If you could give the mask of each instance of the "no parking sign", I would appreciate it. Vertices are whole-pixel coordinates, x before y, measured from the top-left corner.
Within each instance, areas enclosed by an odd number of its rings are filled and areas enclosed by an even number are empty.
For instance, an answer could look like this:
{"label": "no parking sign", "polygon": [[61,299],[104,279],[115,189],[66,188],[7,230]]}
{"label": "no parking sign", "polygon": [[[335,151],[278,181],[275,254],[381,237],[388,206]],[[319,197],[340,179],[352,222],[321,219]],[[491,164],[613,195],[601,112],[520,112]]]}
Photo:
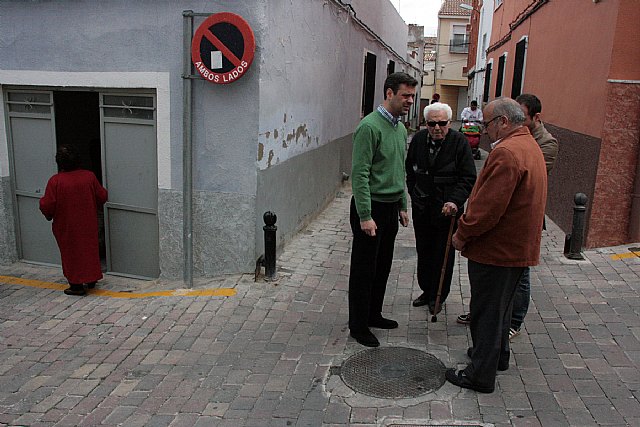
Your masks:
{"label": "no parking sign", "polygon": [[243,76],[253,61],[255,50],[255,41],[253,31],[247,22],[241,16],[228,12],[212,14],[198,27],[192,39],[191,52],[192,61],[199,74],[208,81],[218,84],[227,84],[233,82]]}

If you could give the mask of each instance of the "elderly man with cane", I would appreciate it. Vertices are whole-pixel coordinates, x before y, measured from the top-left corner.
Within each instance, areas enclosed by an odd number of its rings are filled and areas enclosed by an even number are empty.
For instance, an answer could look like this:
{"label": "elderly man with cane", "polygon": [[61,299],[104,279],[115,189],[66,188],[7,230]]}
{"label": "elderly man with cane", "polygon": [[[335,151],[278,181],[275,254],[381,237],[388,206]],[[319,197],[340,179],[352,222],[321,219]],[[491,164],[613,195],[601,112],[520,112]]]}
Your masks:
{"label": "elderly man with cane", "polygon": [[415,134],[409,148],[405,165],[407,176],[407,188],[411,198],[412,212],[418,259],[417,278],[422,294],[412,302],[414,307],[427,305],[434,321],[449,293],[455,257],[453,253],[449,254],[449,244],[456,221],[463,213],[463,207],[476,180],[476,171],[471,149],[464,135],[450,128],[452,111],[448,104],[435,103],[425,107],[424,112],[427,128]]}

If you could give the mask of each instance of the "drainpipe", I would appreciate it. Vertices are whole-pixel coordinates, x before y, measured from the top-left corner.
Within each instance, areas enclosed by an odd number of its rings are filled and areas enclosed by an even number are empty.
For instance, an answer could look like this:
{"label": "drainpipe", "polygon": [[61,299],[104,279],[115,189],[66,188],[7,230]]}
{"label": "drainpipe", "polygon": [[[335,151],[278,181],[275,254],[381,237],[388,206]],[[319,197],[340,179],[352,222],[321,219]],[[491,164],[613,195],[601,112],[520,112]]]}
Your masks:
{"label": "drainpipe", "polygon": [[192,288],[193,284],[193,220],[192,215],[193,201],[192,194],[193,190],[192,185],[192,94],[191,61],[190,55],[191,49],[191,40],[193,32],[193,11],[188,10],[183,12],[183,129],[183,218],[184,282],[186,288]]}

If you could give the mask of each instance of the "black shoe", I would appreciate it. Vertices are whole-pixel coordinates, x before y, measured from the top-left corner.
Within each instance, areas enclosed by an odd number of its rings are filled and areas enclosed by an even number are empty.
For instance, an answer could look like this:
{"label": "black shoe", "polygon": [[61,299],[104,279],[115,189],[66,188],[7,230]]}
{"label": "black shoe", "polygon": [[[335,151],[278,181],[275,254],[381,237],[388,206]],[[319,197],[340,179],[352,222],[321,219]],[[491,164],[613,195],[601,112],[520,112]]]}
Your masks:
{"label": "black shoe", "polygon": [[82,296],[86,295],[86,291],[83,286],[82,284],[70,284],[70,287],[64,290],[64,293],[68,295],[75,296]]}
{"label": "black shoe", "polygon": [[398,324],[396,321],[382,317],[372,321],[369,321],[369,326],[372,327],[382,329],[393,329],[398,328]]}
{"label": "black shoe", "polygon": [[494,387],[479,386],[475,384],[465,375],[463,369],[457,372],[453,367],[445,372],[445,378],[450,382],[455,385],[460,387],[470,389],[482,393],[493,393]]}
{"label": "black shoe", "polygon": [[429,304],[428,297],[425,293],[424,293],[414,300],[412,304],[414,307],[418,307],[423,306]]}
{"label": "black shoe", "polygon": [[[503,361],[499,361],[499,363],[497,369],[499,371],[505,371],[509,369],[509,362],[507,359],[506,363]],[[469,358],[472,358],[472,354],[473,348],[471,347],[469,347],[466,353]]]}
{"label": "black shoe", "polygon": [[96,281],[92,282],[86,284],[88,289],[94,289],[96,285]]}
{"label": "black shoe", "polygon": [[376,336],[367,329],[362,331],[350,331],[350,336],[354,338],[358,343],[364,346],[371,347],[378,347],[380,344]]}

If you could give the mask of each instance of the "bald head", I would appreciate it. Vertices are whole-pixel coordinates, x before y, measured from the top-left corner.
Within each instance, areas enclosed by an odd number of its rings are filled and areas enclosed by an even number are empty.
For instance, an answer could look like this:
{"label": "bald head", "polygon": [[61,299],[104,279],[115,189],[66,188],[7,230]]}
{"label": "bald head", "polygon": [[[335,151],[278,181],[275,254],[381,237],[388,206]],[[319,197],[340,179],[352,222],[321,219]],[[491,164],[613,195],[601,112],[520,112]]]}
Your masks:
{"label": "bald head", "polygon": [[514,100],[510,98],[502,97],[496,99],[488,104],[487,107],[492,107],[492,109],[494,116],[503,116],[507,118],[511,124],[516,125],[521,125],[525,122],[525,117],[519,104]]}
{"label": "bald head", "polygon": [[485,124],[485,131],[493,142],[500,139],[514,130],[522,126],[525,121],[525,116],[519,104],[511,98],[501,97],[492,101],[484,108],[483,113]]}

